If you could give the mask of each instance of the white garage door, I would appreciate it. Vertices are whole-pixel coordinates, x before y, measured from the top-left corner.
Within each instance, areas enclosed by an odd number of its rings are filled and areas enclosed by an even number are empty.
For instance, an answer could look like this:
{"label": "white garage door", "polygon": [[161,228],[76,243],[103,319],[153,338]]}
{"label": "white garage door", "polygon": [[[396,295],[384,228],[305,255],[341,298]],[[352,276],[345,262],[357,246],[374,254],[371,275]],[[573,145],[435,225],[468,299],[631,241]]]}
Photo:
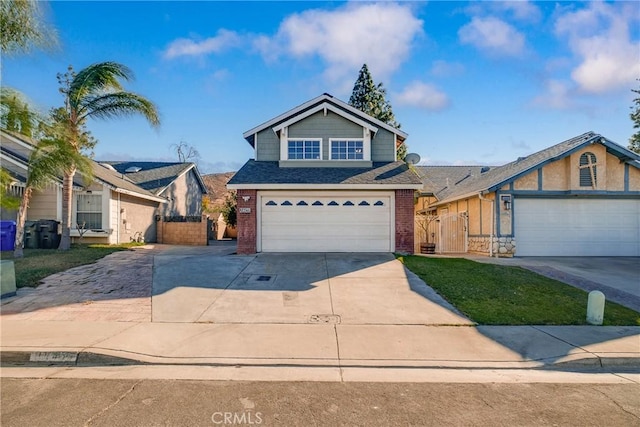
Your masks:
{"label": "white garage door", "polygon": [[640,256],[640,200],[618,199],[523,199],[517,198],[514,202],[516,256]]}
{"label": "white garage door", "polygon": [[393,204],[393,193],[387,192],[366,193],[320,192],[276,193],[260,192],[258,201],[260,206],[259,223],[260,244],[262,252],[393,252],[392,244]]}

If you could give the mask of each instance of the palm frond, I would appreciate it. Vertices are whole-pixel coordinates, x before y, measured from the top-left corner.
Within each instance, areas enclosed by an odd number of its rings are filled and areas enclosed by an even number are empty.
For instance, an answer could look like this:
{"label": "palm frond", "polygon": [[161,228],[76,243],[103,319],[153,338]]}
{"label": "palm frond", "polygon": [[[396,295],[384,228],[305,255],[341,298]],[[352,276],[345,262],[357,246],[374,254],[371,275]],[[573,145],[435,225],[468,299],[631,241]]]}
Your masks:
{"label": "palm frond", "polygon": [[129,81],[134,79],[134,75],[131,69],[124,65],[114,62],[103,62],[90,65],[77,73],[71,82],[69,88],[69,100],[73,107],[78,107],[82,100],[94,94],[98,94],[113,91],[123,91],[121,80]]}
{"label": "palm frond", "polygon": [[66,170],[76,169],[80,171],[85,175],[92,177],[92,172],[91,161],[77,151],[63,140],[58,138],[45,138],[40,141],[31,155],[29,161],[29,167],[27,181],[27,186],[38,189],[60,178]]}
{"label": "palm frond", "polygon": [[78,118],[82,120],[89,117],[104,119],[108,119],[118,117],[136,115],[140,114],[145,117],[152,126],[157,127],[160,123],[158,112],[155,106],[152,102],[141,96],[134,93],[121,91],[122,92],[109,93],[89,99],[84,104],[82,110],[84,114]]}

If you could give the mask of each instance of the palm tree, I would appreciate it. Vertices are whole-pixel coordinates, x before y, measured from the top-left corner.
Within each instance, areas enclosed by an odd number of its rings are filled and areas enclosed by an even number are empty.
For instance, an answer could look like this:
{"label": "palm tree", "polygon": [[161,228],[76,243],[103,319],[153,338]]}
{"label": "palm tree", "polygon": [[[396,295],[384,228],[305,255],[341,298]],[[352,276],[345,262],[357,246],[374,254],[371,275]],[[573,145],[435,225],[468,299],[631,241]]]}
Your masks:
{"label": "palm tree", "polygon": [[[79,153],[95,144],[85,129],[87,119],[92,118],[105,119],[133,115],[142,115],[154,128],[160,124],[157,109],[153,103],[140,95],[125,91],[120,81],[129,81],[133,79],[133,73],[129,68],[121,64],[113,62],[103,62],[91,65],[75,74],[71,66],[66,73],[57,75],[61,86],[61,91],[65,98],[65,105],[55,112],[57,122],[62,124],[66,127],[68,136],[67,142],[72,150]],[[70,232],[72,221],[71,215],[73,178],[78,166],[72,163],[65,168],[63,179],[62,234],[59,250],[67,250],[71,247]]]}
{"label": "palm tree", "polygon": [[42,3],[37,0],[10,0],[0,2],[0,52],[4,55],[20,54],[29,53],[34,47],[49,48],[56,47],[58,43],[56,31],[46,23],[43,17]]}
{"label": "palm tree", "polygon": [[36,146],[30,157],[27,180],[18,210],[14,254],[15,259],[23,256],[24,236],[24,231],[27,209],[34,190],[41,189],[48,184],[57,180],[71,163],[88,179],[92,176],[91,163],[87,158],[71,148],[64,138],[59,138],[60,134],[50,133],[48,137],[43,138]]}

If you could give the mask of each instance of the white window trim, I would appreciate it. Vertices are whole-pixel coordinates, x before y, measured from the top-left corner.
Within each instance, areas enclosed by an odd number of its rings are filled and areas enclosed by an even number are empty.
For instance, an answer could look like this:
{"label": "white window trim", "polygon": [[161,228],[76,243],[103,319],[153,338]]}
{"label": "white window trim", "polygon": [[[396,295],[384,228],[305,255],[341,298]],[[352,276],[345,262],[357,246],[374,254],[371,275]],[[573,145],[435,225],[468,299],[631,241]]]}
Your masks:
{"label": "white window trim", "polygon": [[106,224],[109,224],[109,216],[108,209],[109,199],[104,197],[105,192],[101,191],[92,191],[91,193],[74,191],[73,194],[73,200],[72,219],[71,230],[77,230],[77,200],[79,195],[88,195],[88,194],[101,197],[101,230],[109,230],[109,227],[105,227]]}
{"label": "white window trim", "polygon": [[[367,138],[329,138],[329,159],[334,161],[347,162],[354,162],[371,161],[370,141],[367,140]],[[339,141],[358,141],[363,143],[363,159],[337,159],[332,157],[332,147],[333,143]]]}
{"label": "white window trim", "polygon": [[[320,138],[312,138],[298,137],[296,138],[286,138],[286,143],[284,144],[286,149],[286,153],[284,159],[288,161],[307,161],[305,162],[314,161],[323,161],[323,140]],[[290,159],[288,155],[288,150],[289,142],[293,141],[315,142],[319,142],[319,149],[320,159]]]}

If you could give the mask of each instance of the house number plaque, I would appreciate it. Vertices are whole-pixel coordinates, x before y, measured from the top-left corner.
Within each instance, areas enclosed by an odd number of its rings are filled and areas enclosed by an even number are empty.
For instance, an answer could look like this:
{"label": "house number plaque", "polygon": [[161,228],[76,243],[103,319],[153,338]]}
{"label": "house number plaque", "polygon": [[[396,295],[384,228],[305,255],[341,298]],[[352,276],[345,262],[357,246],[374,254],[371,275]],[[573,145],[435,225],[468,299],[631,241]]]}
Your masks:
{"label": "house number plaque", "polygon": [[239,213],[251,213],[251,208],[247,207],[243,207],[239,208]]}

